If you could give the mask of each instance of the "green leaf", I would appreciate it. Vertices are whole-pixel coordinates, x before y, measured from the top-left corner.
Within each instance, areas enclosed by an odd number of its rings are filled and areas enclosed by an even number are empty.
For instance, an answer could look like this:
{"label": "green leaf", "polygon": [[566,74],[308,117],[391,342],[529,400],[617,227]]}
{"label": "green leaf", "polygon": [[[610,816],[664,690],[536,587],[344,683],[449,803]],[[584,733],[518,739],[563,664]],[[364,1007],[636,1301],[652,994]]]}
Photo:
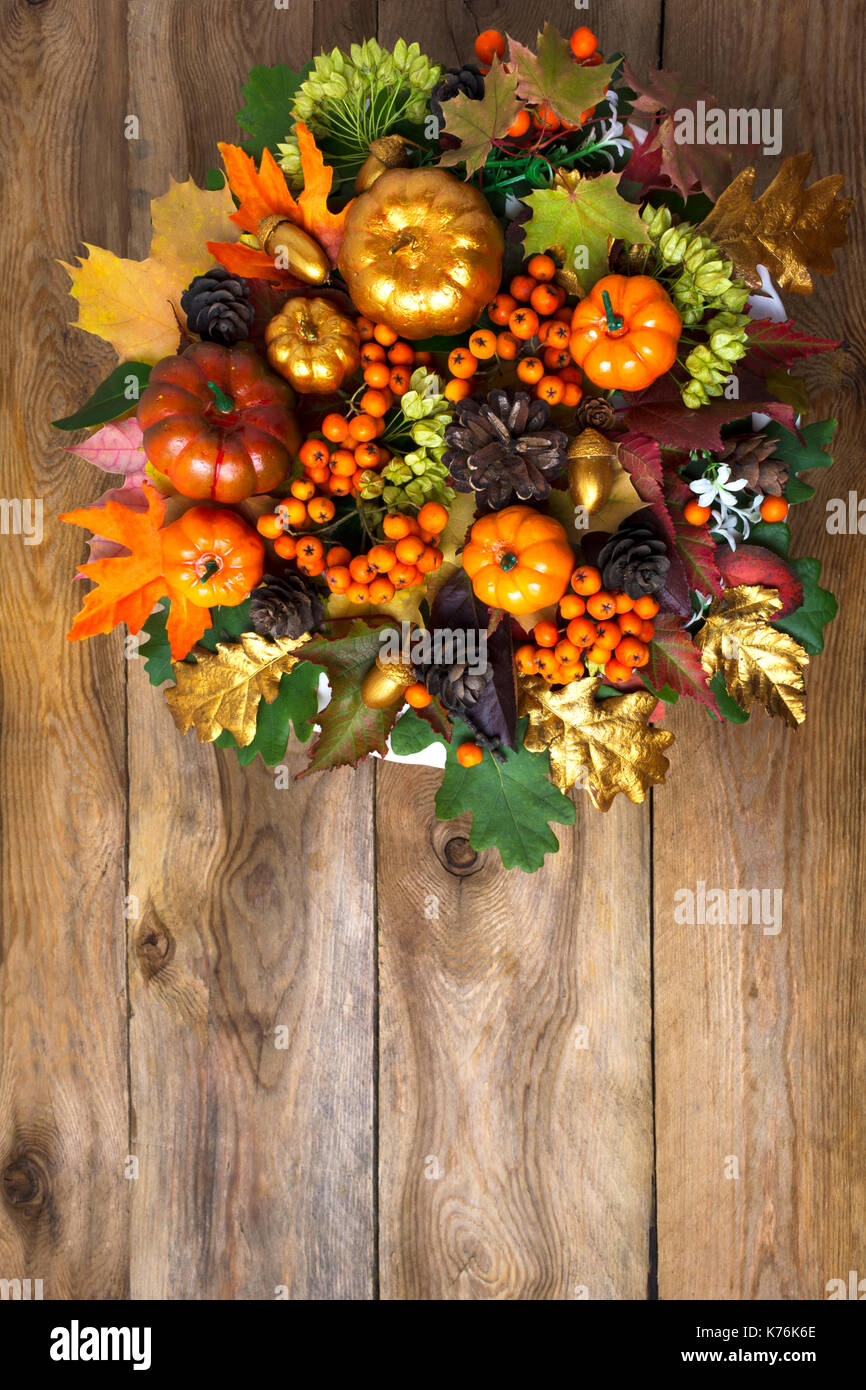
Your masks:
{"label": "green leaf", "polygon": [[328,637],[317,637],[303,647],[303,659],[324,666],[332,691],[330,703],[317,715],[320,731],[312,748],[310,761],[302,776],[314,771],[344,765],[356,766],[359,761],[374,751],[384,755],[387,749],[387,739],[399,710],[399,702],[383,710],[369,709],[364,703],[361,692],[363,680],[372,667],[380,648],[380,637],[383,629],[393,630],[393,620],[356,618],[331,622]]}
{"label": "green leaf", "polygon": [[564,265],[575,272],[585,293],[608,272],[609,238],[621,238],[632,244],[648,243],[649,236],[635,205],[625,201],[617,191],[619,174],[605,173],[593,178],[573,177],[568,188],[559,186],[530,193],[523,201],[533,210],[531,220],[526,223],[524,249],[526,255],[551,251],[561,259]]}
{"label": "green leaf", "polygon": [[457,762],[457,749],[463,741],[472,741],[471,731],[458,721],[447,751],[445,774],[436,798],[436,816],[448,821],[467,812],[473,814],[469,841],[474,850],[497,847],[505,868],[519,867],[526,872],[533,872],[542,867],[545,854],[558,850],[558,841],[548,822],[573,825],[576,816],[574,803],[549,781],[549,755],[527,752],[523,743],[527,720],[523,719],[518,726],[518,745],[516,750],[504,749],[505,761],[501,763],[486,751],[480,764],[466,769]]}
{"label": "green leaf", "polygon": [[660,688],[656,689],[649,679],[645,672],[642,670],[638,673],[642,682],[649,691],[660,701],[673,705],[677,704],[679,699],[679,693],[668,684],[663,684]]}
{"label": "green leaf", "polygon": [[445,105],[445,132],[460,141],[459,148],[444,151],[440,161],[443,166],[465,163],[467,179],[481,168],[494,147],[494,142],[505,136],[521,106],[515,95],[518,81],[517,72],[507,73],[496,57],[484,81],[484,97],[477,101],[459,92]]}
{"label": "green leaf", "polygon": [[116,419],[135,409],[141,393],[147,383],[151,369],[149,364],[136,361],[127,361],[119,364],[97,389],[85,405],[72,415],[52,422],[55,428],[70,431],[100,425]]}
{"label": "green leaf", "polygon": [[252,630],[252,623],[250,615],[250,599],[246,598],[243,603],[233,606],[217,606],[211,609],[211,626],[199,640],[199,644],[214,653],[218,642],[237,641],[243,634]]}
{"label": "green leaf", "polygon": [[299,72],[282,63],[272,67],[254,66],[241,93],[247,105],[236,114],[237,123],[248,133],[248,138],[241,143],[245,151],[259,160],[266,147],[274,149],[278,143],[284,141],[292,126],[291,108],[296,92],[312,71],[313,63],[309,61]]}
{"label": "green leaf", "polygon": [[165,596],[143,626],[142,631],[147,634],[148,640],[139,644],[138,653],[144,659],[146,672],[152,685],[158,686],[167,681],[173,681],[171,650],[166,628],[166,624],[171,601]]}
{"label": "green leaf", "polygon": [[785,522],[777,522],[771,523],[759,522],[751,527],[749,535],[749,544],[762,545],[784,559],[788,559],[791,535],[789,525]]}
{"label": "green leaf", "polygon": [[583,67],[575,61],[568,42],[547,22],[542,33],[538,35],[536,54],[509,36],[508,64],[513,64],[518,78],[517,93],[524,100],[532,104],[549,104],[559,119],[576,126],[582,125],[582,113],[603,100],[616,64],[602,64],[592,67]]}
{"label": "green leaf", "polygon": [[218,746],[236,748],[239,763],[243,766],[250,765],[259,754],[267,766],[276,766],[285,758],[291,727],[301,742],[307,742],[313,733],[313,725],[317,712],[317,687],[322,668],[301,659],[291,671],[282,675],[277,696],[271,704],[263,700],[259,702],[255,737],[249,745],[239,748],[232,734],[225,731],[215,740]]}
{"label": "green leaf", "polygon": [[407,756],[420,752],[434,742],[445,742],[424,719],[419,717],[416,711],[410,708],[397,720],[391,732],[390,743],[392,752],[400,756]]}
{"label": "green leaf", "polygon": [[832,442],[837,425],[836,419],[829,419],[805,426],[800,431],[802,440],[794,433],[774,421],[763,427],[761,432],[767,437],[777,441],[774,456],[788,465],[790,476],[785,492],[786,500],[791,504],[808,500],[814,496],[814,489],[799,479],[799,473],[812,469],[829,467],[833,461],[832,455],[826,452]]}
{"label": "green leaf", "polygon": [[802,645],[809,654],[818,654],[824,650],[824,626],[836,616],[838,609],[837,601],[834,595],[819,585],[821,562],[813,557],[802,557],[797,559],[789,559],[788,563],[796,573],[803,584],[804,601],[798,609],[784,617],[772,622],[772,626],[780,628]]}
{"label": "green leaf", "polygon": [[719,671],[710,679],[709,686],[716,698],[718,709],[722,716],[729,721],[735,723],[745,723],[749,718],[749,714],[728,694],[725,684],[723,671]]}

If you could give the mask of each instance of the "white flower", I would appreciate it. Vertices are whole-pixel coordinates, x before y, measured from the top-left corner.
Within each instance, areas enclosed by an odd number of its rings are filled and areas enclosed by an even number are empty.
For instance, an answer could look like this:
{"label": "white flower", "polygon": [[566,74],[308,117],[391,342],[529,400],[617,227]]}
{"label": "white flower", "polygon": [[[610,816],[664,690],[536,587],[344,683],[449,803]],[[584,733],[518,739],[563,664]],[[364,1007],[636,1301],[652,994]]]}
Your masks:
{"label": "white flower", "polygon": [[721,502],[712,512],[713,519],[710,529],[713,534],[722,536],[728,543],[732,550],[736,549],[737,542],[746,540],[750,534],[751,526],[761,520],[760,506],[763,500],[762,494],[756,494],[751,504],[747,507],[728,506]]}
{"label": "white flower", "polygon": [[710,473],[690,483],[690,489],[695,493],[700,506],[711,507],[716,500],[725,506],[736,506],[737,500],[735,493],[746,486],[746,480],[742,479],[730,482],[731,469],[728,464],[723,463],[713,467]]}

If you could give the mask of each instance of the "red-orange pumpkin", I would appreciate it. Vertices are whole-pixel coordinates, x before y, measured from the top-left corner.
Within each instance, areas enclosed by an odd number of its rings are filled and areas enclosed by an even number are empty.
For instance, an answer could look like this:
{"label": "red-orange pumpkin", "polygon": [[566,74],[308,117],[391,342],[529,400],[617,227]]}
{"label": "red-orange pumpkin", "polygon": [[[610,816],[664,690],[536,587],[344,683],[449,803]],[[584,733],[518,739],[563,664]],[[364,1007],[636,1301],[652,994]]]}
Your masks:
{"label": "red-orange pumpkin", "polygon": [[255,531],[233,512],[209,507],[193,507],[162,530],[163,574],[167,583],[196,606],[237,606],[258,585],[263,575],[265,552],[263,543]]}
{"label": "red-orange pumpkin", "polygon": [[178,356],[164,358],[154,366],[137,410],[146,456],[157,470],[166,475],[183,496],[235,503],[255,494],[271,491],[284,480],[301,444],[300,432],[291,409],[295,398],[288,384],[269,371],[250,344],[229,348],[209,343],[196,343]]}

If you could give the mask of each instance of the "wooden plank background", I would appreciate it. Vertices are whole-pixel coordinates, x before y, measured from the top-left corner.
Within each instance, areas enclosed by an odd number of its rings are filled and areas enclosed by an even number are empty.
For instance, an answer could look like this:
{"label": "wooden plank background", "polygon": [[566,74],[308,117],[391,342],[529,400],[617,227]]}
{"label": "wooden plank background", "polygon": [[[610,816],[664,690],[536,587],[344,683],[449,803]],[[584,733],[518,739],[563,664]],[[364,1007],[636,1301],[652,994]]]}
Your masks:
{"label": "wooden plank background", "polygon": [[[644,809],[618,804],[604,817],[578,799],[578,819],[541,875],[505,874],[495,853],[472,854],[463,827],[434,821],[435,773],[390,765],[337,772],[278,790],[269,771],[180,738],[119,635],[70,646],[62,639],[81,597],[71,578],[83,541],[57,514],[98,494],[100,481],[61,449],[47,421],[75,409],[105,373],[112,354],[67,325],[66,279],[53,258],[70,259],[84,239],[135,257],[147,254],[150,202],[173,176],[204,178],[219,138],[233,139],[240,87],[251,64],[289,61],[375,33],[388,44],[402,32],[445,61],[468,56],[476,32],[494,23],[529,43],[546,17],[565,31],[584,21],[642,70],[662,61],[704,80],[723,104],[781,107],[785,154],[814,148],[818,174],[842,170],[862,204],[864,0],[819,7],[804,0],[610,0],[604,5],[392,0],[184,0],[2,0],[3,301],[16,328],[0,339],[2,496],[44,499],[44,543],[0,536],[0,1040],[0,1278],[43,1278],[46,1298],[742,1299],[822,1297],[828,1279],[866,1268],[864,1233],[864,949],[858,931],[864,892],[861,596],[866,575],[861,538],[825,534],[823,501],[857,488],[858,445],[864,425],[864,235],[861,209],[839,275],[793,306],[801,325],[847,339],[852,349],[812,371],[819,407],[842,418],[836,467],[817,477],[818,503],[796,513],[796,550],[820,555],[843,612],[809,678],[812,716],[798,736],[758,714],[742,729],[713,729],[697,710],[677,707],[672,778]],[[783,889],[782,931],[675,925],[674,893],[697,884]],[[126,115],[139,116],[141,140],[122,138]]]}

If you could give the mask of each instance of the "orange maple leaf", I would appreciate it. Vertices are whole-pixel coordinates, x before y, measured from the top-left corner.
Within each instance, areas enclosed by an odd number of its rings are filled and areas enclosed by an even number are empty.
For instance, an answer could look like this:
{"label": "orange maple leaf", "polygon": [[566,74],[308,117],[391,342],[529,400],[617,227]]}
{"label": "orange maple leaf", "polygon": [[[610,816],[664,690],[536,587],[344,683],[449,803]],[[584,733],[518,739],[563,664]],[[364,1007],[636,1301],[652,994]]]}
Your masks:
{"label": "orange maple leaf", "polygon": [[110,500],[104,507],[78,509],[61,515],[60,520],[88,528],[95,534],[124,546],[131,553],[87,563],[79,567],[80,574],[94,581],[95,586],[85,597],[83,605],[67,635],[67,640],[75,641],[110,631],[124,621],[132,634],[138,633],[160,599],[167,594],[172,601],[167,626],[172,658],[183,658],[210,626],[210,610],[193,605],[164,578],[161,527],[165,512],[165,500],[152,486],[143,484],[148,510],[141,514]]}
{"label": "orange maple leaf", "polygon": [[289,289],[300,287],[301,282],[284,270],[276,266],[274,260],[263,251],[249,246],[242,242],[207,242],[207,248],[210,254],[231,273],[246,278],[257,278],[270,284]]}
{"label": "orange maple leaf", "polygon": [[[296,127],[304,184],[303,190],[296,202],[283,174],[269,150],[264,151],[258,172],[254,160],[238,146],[220,143],[219,147],[231,191],[241,203],[231,219],[246,232],[255,233],[262,218],[270,214],[278,214],[300,226],[322,246],[334,266],[344,232],[346,216],[351,203],[338,213],[331,212],[326,204],[333,184],[333,169],[326,165],[311,131],[301,121]],[[225,244],[207,243],[211,254],[231,268],[218,252],[225,250]],[[260,272],[259,278],[269,278]]]}

